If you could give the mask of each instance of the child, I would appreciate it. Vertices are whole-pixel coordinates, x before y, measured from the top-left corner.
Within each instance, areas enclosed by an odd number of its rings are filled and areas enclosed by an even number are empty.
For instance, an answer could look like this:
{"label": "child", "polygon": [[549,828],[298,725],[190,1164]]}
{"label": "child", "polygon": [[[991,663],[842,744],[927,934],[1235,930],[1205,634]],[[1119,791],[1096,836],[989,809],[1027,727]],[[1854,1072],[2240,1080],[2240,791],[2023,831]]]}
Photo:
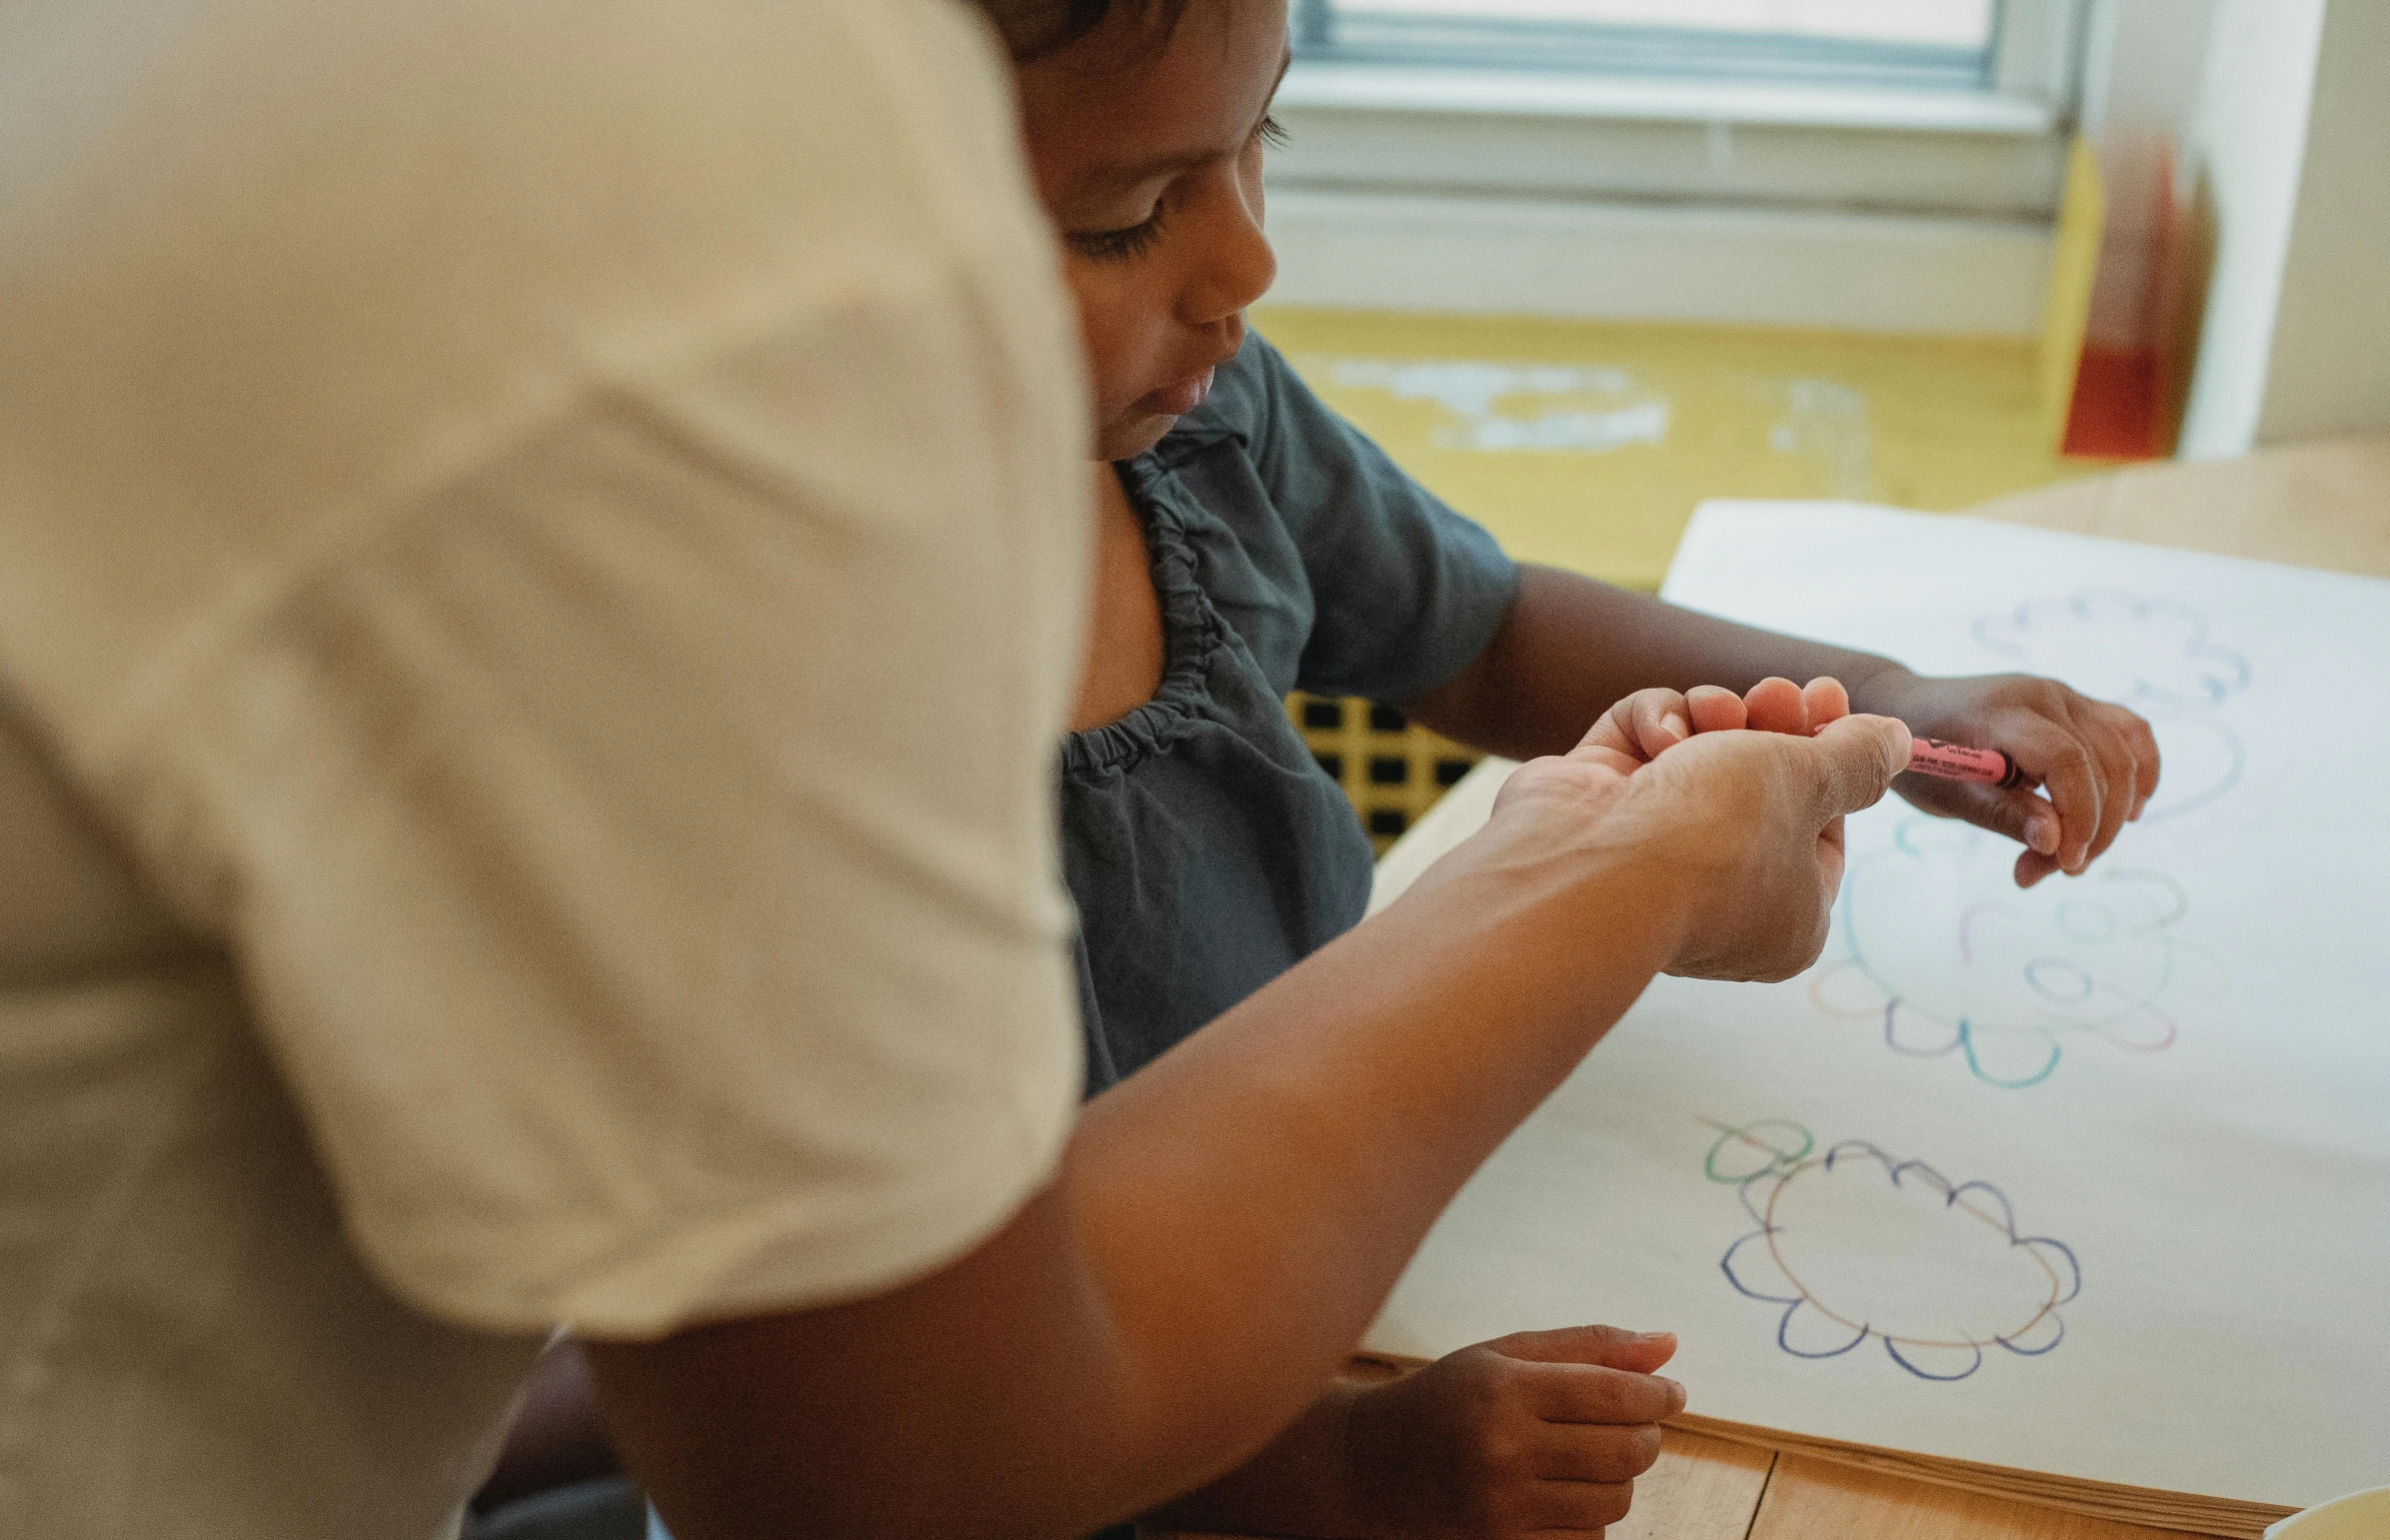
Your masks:
{"label": "child", "polygon": [[[1284,0],[985,0],[1016,47],[1026,140],[1038,191],[1061,233],[1093,384],[1100,543],[1090,654],[1062,764],[1066,872],[1082,914],[1079,965],[1091,1095],[1103,1092],[1361,917],[1372,858],[1348,806],[1283,716],[1292,689],[1397,702],[1412,719],[1476,748],[1517,758],[1565,752],[1609,704],[1642,689],[1714,682],[1750,693],[1746,703],[1678,699],[1664,736],[1718,719],[1801,732],[1848,707],[1830,681],[1801,693],[1773,675],[1838,677],[1859,709],[1901,718],[1920,734],[2003,747],[2047,785],[2050,797],[1906,776],[1909,800],[2019,838],[2018,882],[2083,870],[2154,790],[2157,759],[2147,727],[2129,713],[2026,678],[1920,679],[1888,661],[1742,628],[1551,570],[1515,567],[1484,532],[1441,505],[1313,397],[1242,318],[1275,270],[1261,227],[1260,152],[1286,54]],[[1341,1385],[1249,1464],[1170,1510],[1178,1524],[1282,1534],[1473,1534],[1598,1528],[1624,1514],[1632,1477],[1648,1467],[1681,1392],[1654,1377],[1674,1341],[1588,1326],[1485,1343],[1384,1386]]]}

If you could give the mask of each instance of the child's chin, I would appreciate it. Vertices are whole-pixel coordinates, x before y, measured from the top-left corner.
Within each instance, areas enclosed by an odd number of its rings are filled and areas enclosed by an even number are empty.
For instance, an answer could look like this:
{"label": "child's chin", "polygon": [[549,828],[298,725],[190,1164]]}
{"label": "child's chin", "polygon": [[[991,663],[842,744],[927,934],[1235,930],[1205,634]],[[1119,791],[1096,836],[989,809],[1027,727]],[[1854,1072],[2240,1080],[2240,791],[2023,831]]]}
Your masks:
{"label": "child's chin", "polygon": [[1132,459],[1154,448],[1180,420],[1176,415],[1141,414],[1132,415],[1107,425],[1100,435],[1100,458],[1107,461],[1120,461]]}

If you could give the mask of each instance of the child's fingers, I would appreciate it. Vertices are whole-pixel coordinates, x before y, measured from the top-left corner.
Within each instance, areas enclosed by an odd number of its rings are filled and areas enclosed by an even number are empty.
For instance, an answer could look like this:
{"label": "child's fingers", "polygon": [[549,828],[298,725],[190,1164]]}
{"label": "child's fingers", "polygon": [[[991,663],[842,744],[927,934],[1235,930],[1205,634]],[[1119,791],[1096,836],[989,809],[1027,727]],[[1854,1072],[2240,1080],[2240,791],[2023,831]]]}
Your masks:
{"label": "child's fingers", "polygon": [[[2054,850],[2035,827],[2022,832],[1986,818],[1976,820],[2025,840],[2029,848],[2016,867],[2019,882],[2028,886],[2052,869],[2077,874],[2111,846],[2127,821],[2137,816],[2156,780],[2156,746],[2144,722],[2130,712],[2063,692],[2060,705],[2026,719],[2009,751],[2027,774],[2040,780],[2060,830]],[[2030,811],[2033,800],[2015,804]]]}
{"label": "child's fingers", "polygon": [[1632,1484],[1563,1480],[1536,1482],[1519,1515],[1523,1522],[1520,1532],[1530,1540],[1566,1540],[1570,1537],[1596,1537],[1625,1518],[1632,1504]]}
{"label": "child's fingers", "polygon": [[1576,759],[1590,755],[1606,764],[1621,765],[1626,773],[1691,736],[1693,730],[1683,695],[1657,687],[1638,691],[1617,702],[1599,717],[1570,756]]}
{"label": "child's fingers", "polygon": [[1939,813],[1960,818],[2026,845],[2027,851],[2051,860],[2053,870],[2062,839],[2061,819],[2052,804],[2032,790],[1943,781],[1925,788],[1918,793],[1926,806]]}
{"label": "child's fingers", "polygon": [[1671,690],[1654,688],[1637,692],[1620,705],[1628,708],[1633,741],[1645,759],[1650,759],[1690,737],[1692,731],[1683,696]]}
{"label": "child's fingers", "polygon": [[1544,1480],[1616,1483],[1630,1482],[1650,1468],[1661,1452],[1662,1438],[1658,1424],[1622,1426],[1543,1423],[1527,1435],[1524,1452],[1527,1470]]}
{"label": "child's fingers", "polygon": [[2160,774],[2160,755],[2148,721],[2127,709],[2106,703],[2092,703],[2091,710],[2114,725],[2124,737],[2134,756],[2136,776],[2134,790],[2134,803],[2129,816],[2137,819],[2157,788]]}
{"label": "child's fingers", "polygon": [[1787,679],[1771,677],[1754,686],[1743,698],[1748,715],[1747,725],[1751,730],[1807,737],[1809,729],[1801,690]]}
{"label": "child's fingers", "polygon": [[1646,761],[1639,749],[1632,723],[1632,697],[1614,704],[1598,718],[1577,745],[1565,758],[1574,761],[1597,763],[1623,775],[1630,774]]}
{"label": "child's fingers", "polygon": [[1514,1333],[1485,1344],[1505,1357],[1531,1362],[1604,1366],[1647,1375],[1667,1362],[1676,1349],[1677,1339],[1671,1332],[1641,1333],[1609,1325],[1588,1325]]}
{"label": "child's fingers", "polygon": [[2078,711],[2078,726],[2100,768],[2102,796],[2100,823],[2087,850],[2086,861],[2096,858],[2109,847],[2135,809],[2138,799],[2138,776],[2134,754],[2123,733],[2113,723],[2087,711]]}
{"label": "child's fingers", "polygon": [[2013,868],[2013,880],[2020,889],[2029,888],[2059,869],[2055,857],[2028,848],[2019,853]]}
{"label": "child's fingers", "polygon": [[1685,694],[1688,717],[1695,733],[1743,730],[1748,723],[1748,713],[1741,697],[1732,691],[1716,686],[1697,686]]}
{"label": "child's fingers", "polygon": [[2075,735],[2056,724],[2035,719],[2009,751],[2026,773],[2040,780],[2060,823],[2059,847],[2053,853],[2057,868],[2071,874],[2083,870],[2093,839],[2101,827],[2101,769],[2091,750]]}
{"label": "child's fingers", "polygon": [[1684,1409],[1685,1393],[1680,1383],[1664,1377],[1595,1365],[1557,1363],[1545,1365],[1522,1379],[1523,1409],[1546,1422],[1615,1425],[1660,1422]]}
{"label": "child's fingers", "polygon": [[1832,722],[1849,715],[1850,705],[1847,691],[1839,681],[1830,677],[1820,677],[1809,682],[1802,690],[1802,696],[1807,728],[1812,734]]}

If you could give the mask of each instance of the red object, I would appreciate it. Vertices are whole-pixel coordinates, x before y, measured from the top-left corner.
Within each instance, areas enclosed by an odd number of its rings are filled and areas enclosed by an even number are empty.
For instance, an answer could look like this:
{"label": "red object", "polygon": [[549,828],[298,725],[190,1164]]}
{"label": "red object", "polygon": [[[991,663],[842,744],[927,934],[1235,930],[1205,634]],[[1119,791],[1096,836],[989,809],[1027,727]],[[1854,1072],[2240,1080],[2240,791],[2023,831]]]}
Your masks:
{"label": "red object", "polygon": [[2173,453],[2203,316],[2208,275],[2214,259],[2214,211],[2202,193],[2184,202],[2172,144],[2161,144],[2147,225],[2150,247],[2138,276],[2137,314],[2126,336],[2082,348],[2060,452],[2067,456],[2119,460],[2161,459]]}
{"label": "red object", "polygon": [[1928,738],[1913,738],[1908,770],[1942,778],[1998,785],[2004,788],[2020,785],[2024,778],[2021,770],[2001,751],[1970,748]]}
{"label": "red object", "polygon": [[2062,448],[2066,456],[2138,460],[2158,458],[2168,451],[2160,445],[2159,359],[2155,350],[2124,350],[2088,345],[2082,351]]}

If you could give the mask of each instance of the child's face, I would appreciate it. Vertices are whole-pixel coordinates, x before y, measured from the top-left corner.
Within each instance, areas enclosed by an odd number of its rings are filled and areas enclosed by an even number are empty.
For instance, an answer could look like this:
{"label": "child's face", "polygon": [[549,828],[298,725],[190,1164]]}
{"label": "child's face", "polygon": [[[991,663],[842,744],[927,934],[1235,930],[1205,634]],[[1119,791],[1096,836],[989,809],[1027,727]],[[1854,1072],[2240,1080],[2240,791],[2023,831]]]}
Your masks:
{"label": "child's face", "polygon": [[1025,132],[1040,196],[1063,236],[1066,275],[1079,304],[1095,401],[1097,456],[1105,461],[1130,458],[1150,448],[1208,392],[1212,369],[1235,353],[1243,334],[1243,310],[1274,277],[1274,260],[1261,231],[1261,151],[1267,108],[1286,61],[1286,0],[1189,0],[1165,46],[1146,7],[1124,2],[1086,39],[1020,70]]}

